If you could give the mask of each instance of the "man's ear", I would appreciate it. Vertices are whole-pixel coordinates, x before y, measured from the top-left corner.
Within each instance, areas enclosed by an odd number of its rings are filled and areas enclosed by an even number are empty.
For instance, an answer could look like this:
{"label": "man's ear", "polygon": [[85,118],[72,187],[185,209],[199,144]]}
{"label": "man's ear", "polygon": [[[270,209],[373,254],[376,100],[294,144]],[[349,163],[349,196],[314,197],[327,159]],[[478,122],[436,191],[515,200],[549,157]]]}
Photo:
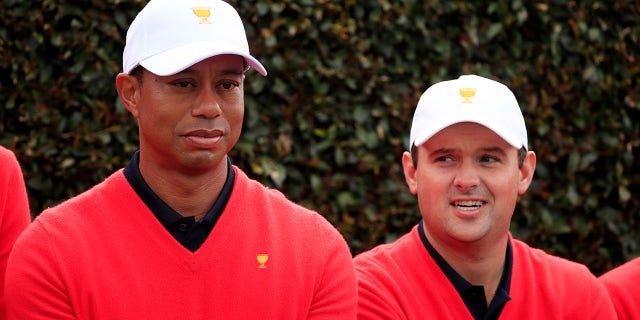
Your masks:
{"label": "man's ear", "polygon": [[141,86],[138,80],[135,76],[123,73],[119,73],[116,78],[116,88],[118,92],[119,97],[122,102],[127,110],[136,118],[138,117],[138,112],[137,103],[139,100],[140,94],[140,90]]}
{"label": "man's ear", "polygon": [[532,182],[536,166],[536,154],[532,151],[528,151],[522,166],[520,169],[520,180],[518,190],[518,192],[520,195],[524,194],[529,187]]}
{"label": "man's ear", "polygon": [[405,151],[402,156],[402,164],[406,182],[408,186],[411,193],[415,195],[417,193],[418,189],[416,177],[416,169],[413,163],[412,155],[409,151]]}

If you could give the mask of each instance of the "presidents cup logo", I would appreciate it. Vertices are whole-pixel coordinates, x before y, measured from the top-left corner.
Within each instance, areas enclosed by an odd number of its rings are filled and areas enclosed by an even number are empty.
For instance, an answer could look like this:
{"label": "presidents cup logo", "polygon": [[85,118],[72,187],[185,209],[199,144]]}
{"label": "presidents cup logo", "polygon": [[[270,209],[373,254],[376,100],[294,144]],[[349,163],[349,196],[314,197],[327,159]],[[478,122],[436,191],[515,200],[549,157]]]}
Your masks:
{"label": "presidents cup logo", "polygon": [[460,96],[465,99],[462,102],[462,103],[467,104],[472,104],[471,98],[473,98],[474,97],[476,92],[476,88],[460,88],[459,91]]}
{"label": "presidents cup logo", "polygon": [[258,254],[257,253],[256,258],[259,264],[258,268],[262,269],[267,268],[266,264],[269,258],[269,254]]}
{"label": "presidents cup logo", "polygon": [[209,7],[193,7],[192,9],[194,14],[198,17],[200,18],[200,20],[199,24],[211,24],[211,22],[207,19],[209,18],[211,14],[210,9]]}

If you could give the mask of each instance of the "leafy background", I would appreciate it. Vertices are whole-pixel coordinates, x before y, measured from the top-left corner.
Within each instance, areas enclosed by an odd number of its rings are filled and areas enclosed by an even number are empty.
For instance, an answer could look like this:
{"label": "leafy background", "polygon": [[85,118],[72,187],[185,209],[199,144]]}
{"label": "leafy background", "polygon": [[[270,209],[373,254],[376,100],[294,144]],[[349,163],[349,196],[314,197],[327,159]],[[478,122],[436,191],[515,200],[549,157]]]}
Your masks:
{"label": "leafy background", "polygon": [[[331,0],[231,1],[243,18],[253,54],[265,64],[270,74],[265,79],[252,70],[245,81],[246,109],[244,134],[232,154],[232,160],[254,178],[279,189],[294,200],[325,215],[343,234],[355,254],[405,233],[420,220],[415,198],[407,190],[400,164],[401,153],[407,148],[411,117],[420,94],[433,83],[469,72],[501,80],[514,91],[523,111],[529,131],[530,146],[538,154],[538,166],[532,187],[519,203],[512,224],[513,235],[548,252],[584,263],[597,275],[640,254],[640,63],[640,3],[636,1],[543,1]],[[23,166],[33,215],[90,187],[127,163],[137,146],[137,126],[117,98],[113,80],[121,68],[121,57],[127,26],[146,1],[137,0],[35,1],[4,0],[0,1],[0,143],[15,151]]]}

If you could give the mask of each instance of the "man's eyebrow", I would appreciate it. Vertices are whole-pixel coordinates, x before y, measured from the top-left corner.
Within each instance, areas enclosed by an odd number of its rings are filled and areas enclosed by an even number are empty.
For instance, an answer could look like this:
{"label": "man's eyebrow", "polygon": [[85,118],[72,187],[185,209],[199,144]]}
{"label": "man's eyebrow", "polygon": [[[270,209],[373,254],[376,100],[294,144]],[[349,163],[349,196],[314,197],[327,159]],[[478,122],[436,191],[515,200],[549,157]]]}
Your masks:
{"label": "man's eyebrow", "polygon": [[[454,148],[441,148],[431,151],[429,151],[429,155],[438,155],[449,154],[454,152],[458,149]],[[484,147],[479,149],[483,152],[489,153],[493,153],[506,154],[506,150],[504,148],[498,147]]]}
{"label": "man's eyebrow", "polygon": [[485,147],[487,148],[482,148],[483,151],[490,152],[495,152],[503,153],[507,152],[503,149],[505,148],[495,147]]}
{"label": "man's eyebrow", "polygon": [[226,70],[222,70],[221,74],[226,75],[235,75],[240,76],[244,74],[244,71],[237,69],[228,69]]}
{"label": "man's eyebrow", "polygon": [[432,156],[434,155],[438,155],[449,154],[455,152],[456,149],[454,148],[441,148],[431,151],[429,151],[428,154]]}
{"label": "man's eyebrow", "polygon": [[[240,76],[244,74],[242,70],[234,68],[227,68],[229,69],[224,69],[219,72],[220,74],[225,75],[231,75]],[[199,73],[199,71],[195,69],[191,68],[187,68],[175,74],[178,75],[182,74],[189,75],[193,75]]]}
{"label": "man's eyebrow", "polygon": [[506,152],[504,148],[498,147],[484,147],[486,148],[481,148],[482,151],[490,153],[495,153],[506,154]]}

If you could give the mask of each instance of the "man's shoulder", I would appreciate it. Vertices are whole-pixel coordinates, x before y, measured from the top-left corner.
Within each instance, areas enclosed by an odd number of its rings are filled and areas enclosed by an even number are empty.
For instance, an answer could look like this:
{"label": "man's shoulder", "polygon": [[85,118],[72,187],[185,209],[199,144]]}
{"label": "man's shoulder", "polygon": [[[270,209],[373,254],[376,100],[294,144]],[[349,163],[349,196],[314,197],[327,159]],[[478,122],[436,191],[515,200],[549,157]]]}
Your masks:
{"label": "man's shoulder", "polygon": [[[537,271],[537,274],[544,275],[542,274],[553,275],[556,279],[561,279],[566,276],[571,279],[586,278],[596,278],[585,265],[547,252],[539,248],[535,248],[518,239],[512,239],[514,268],[523,269],[533,271]],[[519,270],[514,270],[514,272],[523,272]]]}
{"label": "man's shoulder", "polygon": [[605,284],[610,282],[614,282],[621,283],[629,282],[628,286],[638,288],[640,293],[640,257],[637,257],[603,274],[600,278]]}
{"label": "man's shoulder", "polygon": [[0,145],[0,163],[5,164],[11,164],[12,166],[17,163],[17,159],[15,154],[12,150]]}
{"label": "man's shoulder", "polygon": [[104,211],[106,206],[112,206],[117,207],[118,203],[112,203],[105,199],[119,199],[119,201],[125,201],[126,193],[122,188],[127,185],[121,169],[105,179],[105,180],[55,205],[45,209],[36,217],[36,221],[42,224],[48,225],[52,224],[62,226],[66,225],[70,228],[78,229],[78,225],[86,225],[87,219],[93,216],[103,216],[109,213]]}
{"label": "man's shoulder", "polygon": [[287,197],[284,193],[277,189],[272,188],[265,185],[259,181],[249,177],[246,173],[236,166],[233,167],[236,175],[236,179],[233,192],[230,201],[230,206],[250,206],[259,205],[264,207],[264,209],[283,209],[281,213],[294,212],[297,214],[301,213],[308,215],[320,216],[318,212],[293,201]]}
{"label": "man's shoulder", "polygon": [[417,241],[417,228],[415,227],[408,232],[391,242],[380,244],[366,251],[361,252],[354,257],[354,265],[363,267],[367,266],[371,267],[376,266],[383,268],[392,268],[393,266],[401,268],[407,258],[417,259],[416,255],[422,253],[427,254],[426,249],[419,245],[419,241]]}
{"label": "man's shoulder", "polygon": [[563,318],[610,319],[614,311],[605,289],[586,265],[561,257],[553,255],[537,248],[533,248],[521,241],[512,240],[513,254],[513,269],[510,293],[516,303],[512,304],[510,309],[504,308],[508,312],[515,312],[523,306],[536,306],[531,311],[538,317],[543,316],[561,314]]}
{"label": "man's shoulder", "polygon": [[326,217],[314,209],[305,206],[290,199],[280,190],[269,187],[250,177],[239,168],[234,166],[236,177],[233,191],[225,210],[241,213],[246,212],[253,212],[255,221],[269,221],[270,227],[274,228],[278,226],[282,232],[293,233],[314,239],[337,239],[344,240],[341,234]]}

